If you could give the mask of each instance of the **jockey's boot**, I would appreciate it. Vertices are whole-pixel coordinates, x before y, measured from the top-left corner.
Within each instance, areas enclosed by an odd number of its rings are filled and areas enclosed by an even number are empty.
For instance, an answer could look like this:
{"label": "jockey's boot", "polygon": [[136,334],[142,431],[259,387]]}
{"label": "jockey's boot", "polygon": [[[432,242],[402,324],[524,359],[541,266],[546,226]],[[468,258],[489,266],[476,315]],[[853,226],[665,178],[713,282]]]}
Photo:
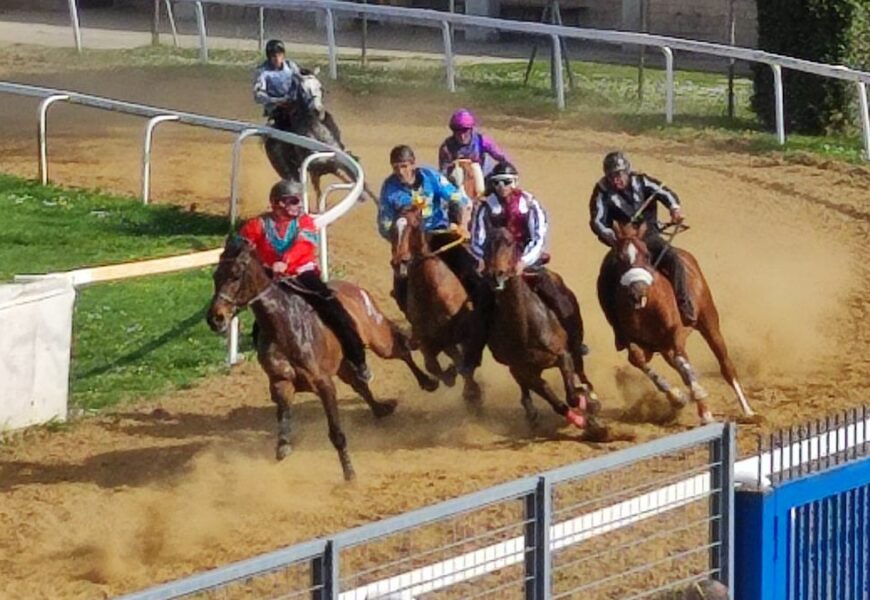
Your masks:
{"label": "jockey's boot", "polygon": [[697,324],[697,317],[693,302],[687,297],[678,298],[678,307],[682,323],[687,327],[695,327]]}

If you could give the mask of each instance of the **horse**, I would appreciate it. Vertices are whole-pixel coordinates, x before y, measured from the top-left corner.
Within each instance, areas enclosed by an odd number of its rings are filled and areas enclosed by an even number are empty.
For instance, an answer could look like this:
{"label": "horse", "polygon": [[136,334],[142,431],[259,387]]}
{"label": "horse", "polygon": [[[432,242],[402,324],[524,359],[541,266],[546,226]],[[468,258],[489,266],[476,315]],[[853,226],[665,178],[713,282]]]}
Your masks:
{"label": "horse", "polygon": [[[291,426],[290,405],[296,392],[315,392],[321,400],[327,417],[330,440],[337,451],[345,479],[350,481],[355,475],[347,448],[346,438],[341,428],[333,376],[337,375],[365,400],[375,416],[379,418],[392,414],[397,406],[394,400],[376,401],[367,384],[356,378],[349,363],[343,359],[339,343],[333,332],[322,323],[308,303],[298,293],[293,293],[292,280],[287,280],[289,286],[273,281],[257,258],[253,246],[245,240],[231,237],[227,242],[214,275],[214,293],[207,312],[207,323],[215,333],[225,333],[232,318],[245,307],[251,308],[259,328],[256,344],[258,361],[268,378],[271,398],[277,407],[278,433],[276,456],[279,461],[289,455]],[[408,339],[395,324],[383,315],[367,291],[348,282],[332,281],[329,285],[349,312],[364,343],[381,358],[401,360],[407,365],[423,390],[433,391],[439,385],[415,364]]]}
{"label": "horse", "polygon": [[[412,205],[401,212],[391,228],[392,257],[391,266],[397,271],[399,278],[407,278],[407,295],[406,316],[412,327],[412,336],[424,356],[424,365],[427,371],[449,386],[454,385],[462,355],[460,343],[464,333],[471,324],[472,312],[470,300],[463,284],[440,257],[440,250],[431,251],[423,225],[423,217],[421,207]],[[463,398],[472,406],[477,405],[481,397],[480,386],[471,375],[463,375]],[[437,357],[443,352],[450,358],[453,364],[444,371]],[[457,240],[449,244],[456,245]]]}
{"label": "horse", "polygon": [[[606,437],[606,431],[591,414],[594,408],[584,388],[579,390],[574,386],[575,364],[579,378],[592,389],[583,370],[582,357],[572,357],[568,347],[567,335],[556,316],[533,290],[526,279],[532,277],[548,277],[549,273],[518,272],[520,250],[512,234],[504,227],[494,227],[489,233],[484,252],[484,275],[494,284],[495,302],[493,319],[488,345],[496,361],[506,366],[521,389],[521,402],[527,419],[532,425],[537,421],[538,413],[532,402],[530,391],[534,391],[548,402],[556,413],[578,428],[586,428],[587,437],[593,439]],[[565,390],[565,401],[560,400],[541,375],[543,371],[554,367],[559,369]],[[567,294],[573,295],[559,279],[559,284]],[[575,296],[572,302],[580,309]]]}
{"label": "horse", "polygon": [[[278,129],[315,139],[342,150],[346,150],[341,138],[341,133],[331,113],[326,110],[323,100],[324,92],[322,84],[317,76],[319,69],[312,71],[302,69],[300,77],[301,90],[298,99],[278,106],[269,123]],[[302,163],[313,151],[303,147],[286,143],[268,137],[265,141],[265,148],[268,159],[279,176],[285,179],[299,180]],[[310,164],[309,170],[317,198],[321,195],[321,177],[332,173],[347,183],[352,181],[353,175],[335,159],[319,159]],[[367,185],[364,186],[362,199],[370,199],[377,203],[377,198]]]}
{"label": "horse", "polygon": [[659,390],[667,396],[673,408],[683,408],[687,402],[683,392],[674,388],[648,364],[654,353],[658,352],[680,375],[697,407],[698,415],[703,423],[714,422],[705,401],[709,394],[700,384],[685,350],[686,340],[694,328],[699,331],[716,357],[723,377],[733,389],[743,412],[749,418],[755,417],[738,380],[735,368],[729,357],[725,341],[720,331],[719,316],[710,289],[694,256],[684,250],[674,248],[686,269],[690,295],[697,312],[697,325],[693,328],[682,323],[672,283],[653,265],[647,246],[642,240],[648,228],[644,222],[639,228],[629,225],[614,224],[617,240],[615,247],[602,263],[602,279],[609,256],[615,257],[619,265],[619,282],[615,298],[615,316],[627,343],[630,363],[645,373]]}
{"label": "horse", "polygon": [[480,164],[468,159],[456,159],[451,165],[449,173],[451,181],[464,190],[467,197],[473,200],[477,200],[483,197],[485,192],[485,183],[483,171]]}

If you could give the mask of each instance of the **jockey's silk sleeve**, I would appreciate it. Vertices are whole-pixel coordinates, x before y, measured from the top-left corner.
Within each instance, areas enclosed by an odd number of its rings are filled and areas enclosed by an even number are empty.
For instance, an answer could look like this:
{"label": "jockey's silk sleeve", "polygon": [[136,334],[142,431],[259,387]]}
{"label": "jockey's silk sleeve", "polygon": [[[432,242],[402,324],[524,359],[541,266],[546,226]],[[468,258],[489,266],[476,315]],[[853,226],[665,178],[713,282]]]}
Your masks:
{"label": "jockey's silk sleeve", "polygon": [[522,261],[526,266],[530,266],[536,263],[542,256],[548,231],[548,223],[546,214],[538,201],[530,194],[528,194],[526,200],[529,210],[527,224],[529,236],[529,240],[523,250]]}
{"label": "jockey's silk sleeve", "polygon": [[601,242],[607,245],[611,245],[616,239],[615,231],[610,226],[611,217],[607,206],[605,194],[599,183],[595,185],[590,200],[590,227]]}
{"label": "jockey's silk sleeve", "polygon": [[377,220],[378,231],[382,238],[389,240],[390,234],[395,218],[395,208],[392,204],[389,189],[389,177],[383,183],[380,194],[378,207]]}
{"label": "jockey's silk sleeve", "polygon": [[658,202],[670,210],[680,209],[680,204],[678,196],[666,186],[665,186],[658,180],[647,175],[641,175],[645,197],[648,198],[655,195]]}

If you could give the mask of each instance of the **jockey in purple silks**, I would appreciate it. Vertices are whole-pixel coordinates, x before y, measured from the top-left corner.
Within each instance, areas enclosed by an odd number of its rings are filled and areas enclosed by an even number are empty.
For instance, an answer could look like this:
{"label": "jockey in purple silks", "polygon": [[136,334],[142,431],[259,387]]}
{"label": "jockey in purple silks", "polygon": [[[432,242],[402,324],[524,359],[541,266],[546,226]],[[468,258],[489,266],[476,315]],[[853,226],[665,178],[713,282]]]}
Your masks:
{"label": "jockey in purple silks", "polygon": [[476,123],[473,114],[466,109],[459,109],[450,117],[449,126],[453,134],[444,141],[439,149],[439,170],[447,176],[455,160],[468,159],[484,168],[484,163],[487,155],[491,157],[495,163],[502,162],[511,162],[499,146],[489,137],[474,130]]}

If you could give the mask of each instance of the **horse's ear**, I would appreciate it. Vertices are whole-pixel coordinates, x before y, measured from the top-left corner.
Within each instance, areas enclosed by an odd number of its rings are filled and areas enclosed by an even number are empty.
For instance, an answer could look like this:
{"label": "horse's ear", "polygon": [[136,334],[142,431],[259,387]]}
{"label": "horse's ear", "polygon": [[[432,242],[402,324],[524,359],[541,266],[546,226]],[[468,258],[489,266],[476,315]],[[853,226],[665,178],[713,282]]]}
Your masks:
{"label": "horse's ear", "polygon": [[644,238],[647,231],[648,226],[647,222],[643,222],[637,229],[637,237],[642,238],[640,239]]}

